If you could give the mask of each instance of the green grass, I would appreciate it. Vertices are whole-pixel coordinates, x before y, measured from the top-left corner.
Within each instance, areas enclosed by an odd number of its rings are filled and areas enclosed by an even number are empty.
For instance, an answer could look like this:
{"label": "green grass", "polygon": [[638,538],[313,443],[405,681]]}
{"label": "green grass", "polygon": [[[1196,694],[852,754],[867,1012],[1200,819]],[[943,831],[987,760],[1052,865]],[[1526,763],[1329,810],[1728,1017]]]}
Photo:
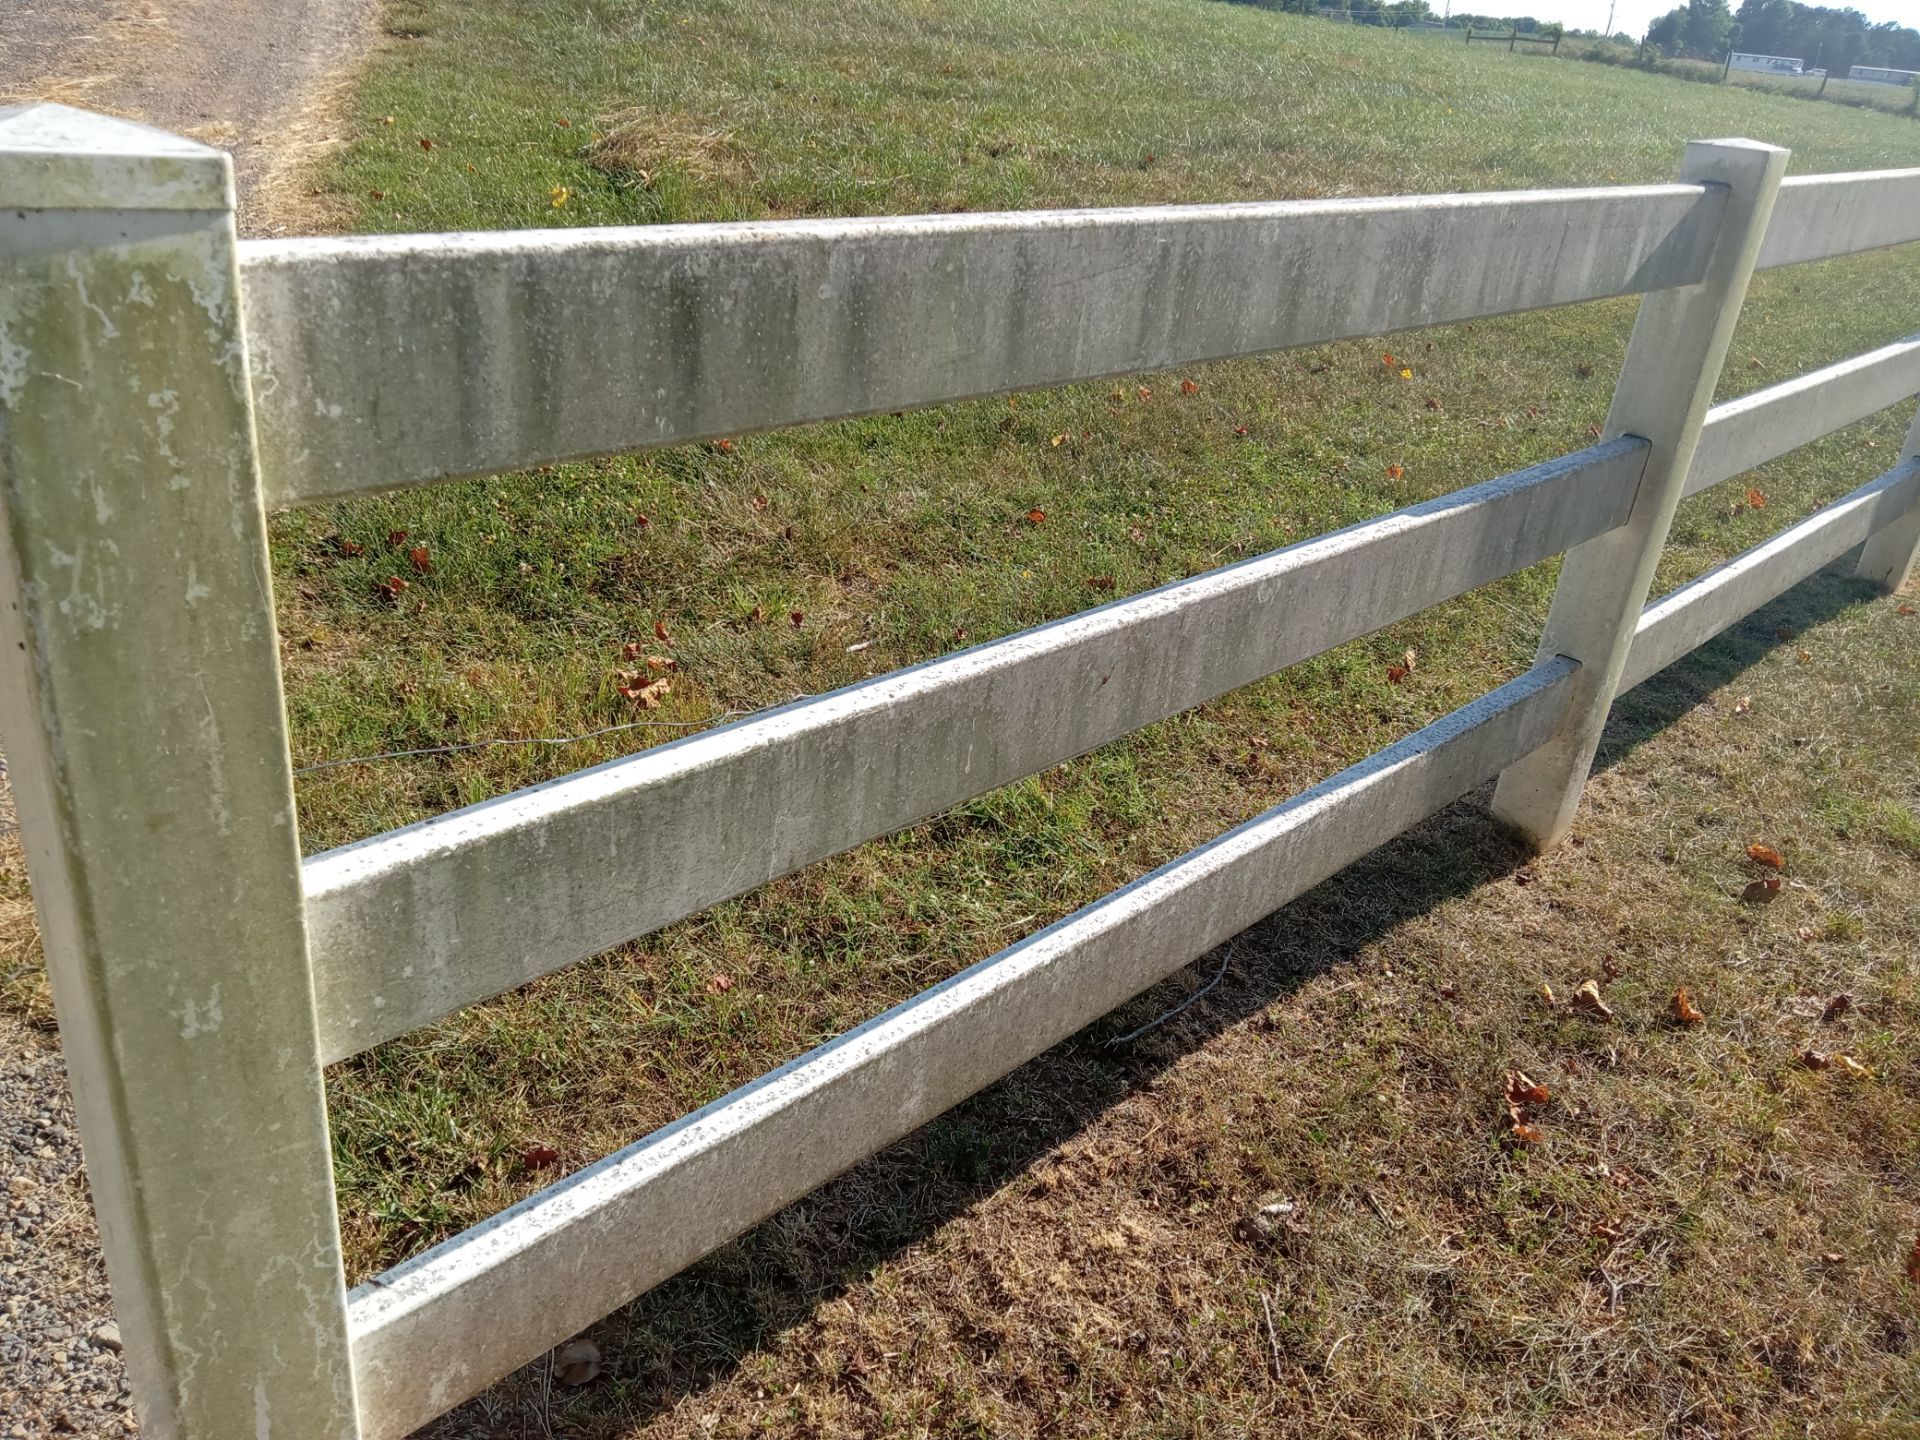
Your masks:
{"label": "green grass", "polygon": [[[574,734],[636,719],[684,724],[821,691],[1299,539],[1582,446],[1604,415],[1634,307],[1612,303],[584,465],[279,517],[273,547],[297,763],[476,740]],[[1594,65],[1557,65],[1197,0],[825,4],[825,0],[388,0],[386,43],[360,82],[350,142],[322,178],[362,231],[401,231],[1221,200],[1666,180],[1687,138],[1740,133],[1793,147],[1796,173],[1909,164],[1918,130],[1905,118]],[[344,1224],[356,1276],[413,1253],[551,1180],[521,1159],[537,1143],[578,1167],[913,993],[1482,692],[1528,665],[1556,567],[1547,564],[344,1064],[330,1078]],[[1000,1182],[1139,1080],[1133,1064],[1084,1046],[928,1133],[925,1149],[716,1260],[634,1321],[635,1372],[578,1414],[579,1434],[611,1434],[801,1318],[848,1273],[880,1265],[955,1202]],[[1388,1194],[1375,1094],[1423,1047],[1463,1066],[1512,1034],[1539,967],[1487,979],[1484,1037],[1435,1038],[1446,1014],[1359,1015],[1335,988],[1309,1011],[1318,1026],[1390,1024],[1391,1044],[1287,1023],[1289,1036],[1348,1052],[1332,1072],[1291,1072],[1300,1129],[1185,1093],[1183,1180],[1154,1204],[1227,1206],[1264,1165],[1287,1183]],[[1462,951],[1429,925],[1380,959],[1376,942],[1423,908],[1472,929],[1462,892],[1517,863],[1473,820],[1288,913],[1329,938],[1314,963],[1412,964],[1431,979],[1541,944],[1538,920],[1499,915]],[[1773,759],[1707,749],[1647,777],[1653,817],[1603,843],[1631,900],[1654,833],[1674,833],[1645,914],[1608,915],[1648,955],[1654,1008],[1685,951],[1724,940],[1725,853],[1693,844],[1729,775],[1750,806]],[[1896,252],[1761,277],[1721,386],[1731,396],[1920,329],[1920,255]],[[560,748],[506,746],[324,770],[298,782],[304,840],[318,850],[685,733],[653,728]],[[1872,774],[1868,755],[1913,755],[1916,674],[1897,661],[1908,631],[1873,632],[1885,655],[1837,766],[1775,818],[1894,874],[1920,844],[1909,760]],[[1883,416],[1686,504],[1660,582],[1676,584],[1870,477],[1897,452],[1904,416]],[[1507,1170],[1491,1138],[1476,1134],[1470,1169],[1495,1191],[1510,1264],[1531,1264],[1584,1179]],[[1005,1432],[980,1386],[940,1371],[859,1421],[878,1429]],[[1330,1269],[1281,1318],[1287,1356],[1322,1367],[1356,1273]],[[1831,973],[1853,973],[1880,954],[1890,880],[1818,921]],[[1480,1378],[1516,1340],[1478,1336],[1437,1413],[1559,1414],[1564,1396],[1489,1398]],[[1219,1433],[1258,1421],[1257,1380],[1231,1390],[1102,1433]],[[633,639],[680,662],[669,702],[639,715],[612,678]],[[1194,1312],[1189,1368],[1250,1337],[1236,1305]],[[1619,1103],[1659,1108],[1717,1063],[1703,1053]],[[1713,1098],[1763,1130],[1774,1105],[1762,1084]],[[774,1348],[742,1368],[743,1385],[799,1386]],[[1492,1274],[1446,1303],[1491,1314],[1510,1300]],[[1452,1112],[1411,1110],[1392,1134],[1431,1137]],[[1550,889],[1588,913],[1570,851]],[[31,975],[8,985],[15,1004],[45,1008]],[[1684,1221],[1708,1252],[1722,1213]],[[1385,668],[1411,646],[1420,664],[1403,686]],[[397,606],[374,593],[395,572],[413,580]],[[1272,1159],[1307,1136],[1311,1163]],[[854,1238],[824,1243],[806,1213]]]}
{"label": "green grass", "polygon": [[[637,718],[690,723],[837,685],[1046,620],[1125,594],[1576,448],[1603,416],[1632,306],[1602,305],[1254,361],[1173,374],[1050,393],[546,471],[282,518],[275,534],[297,756],[304,761],[476,739],[576,733]],[[1157,202],[1667,178],[1687,136],[1739,132],[1793,146],[1798,171],[1892,165],[1911,155],[1908,122],[1593,67],[1515,67],[1503,51],[1454,54],[1384,36],[1185,1],[1053,4],[445,4],[405,0],[361,89],[359,135],[329,175],[371,230],[676,221],[836,213]],[[544,1136],[578,1162],[717,1094],[1188,847],[1525,667],[1552,579],[1547,565],[761,892],[344,1067],[335,1081],[341,1176],[359,1268],[393,1260],[523,1191],[536,1179],[491,1161],[464,1184],[476,1136],[495,1161]],[[1724,391],[1748,389],[1920,328],[1914,257],[1897,254],[1768,277],[1759,284]],[[336,844],[680,733],[647,729],[565,749],[501,748],[322,772],[299,786],[308,845]],[[1899,439],[1892,416],[1768,468],[1764,512],[1723,490],[1690,503],[1677,526],[1667,582],[1692,574],[1869,475]],[[659,619],[681,668],[669,703],[641,716],[614,692],[620,647]],[[386,537],[400,530],[434,557],[396,609],[373,584],[405,565]],[[1422,656],[1415,684],[1389,684],[1385,663],[1411,644]],[[617,116],[620,165],[595,166]]]}

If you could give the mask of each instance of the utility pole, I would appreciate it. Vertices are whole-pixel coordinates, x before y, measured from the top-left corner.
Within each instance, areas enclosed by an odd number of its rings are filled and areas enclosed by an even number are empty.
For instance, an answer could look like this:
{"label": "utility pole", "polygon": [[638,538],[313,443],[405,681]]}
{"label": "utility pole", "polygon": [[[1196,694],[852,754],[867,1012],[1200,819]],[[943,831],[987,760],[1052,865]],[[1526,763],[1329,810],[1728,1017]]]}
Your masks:
{"label": "utility pole", "polygon": [[1618,0],[1611,0],[1608,19],[1604,32],[1604,37],[1610,40],[1614,32],[1613,26]]}

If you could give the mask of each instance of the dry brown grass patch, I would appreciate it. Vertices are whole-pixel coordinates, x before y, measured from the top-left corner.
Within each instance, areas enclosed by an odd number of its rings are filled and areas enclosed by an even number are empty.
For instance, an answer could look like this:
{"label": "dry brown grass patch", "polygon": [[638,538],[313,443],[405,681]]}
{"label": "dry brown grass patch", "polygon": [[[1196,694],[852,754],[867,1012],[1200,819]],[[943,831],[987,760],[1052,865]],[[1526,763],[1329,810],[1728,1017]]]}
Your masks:
{"label": "dry brown grass patch", "polygon": [[727,131],[687,114],[658,112],[634,106],[602,118],[599,137],[590,144],[585,154],[596,168],[618,180],[651,188],[664,173],[676,172],[697,183],[748,184],[757,176],[752,154]]}

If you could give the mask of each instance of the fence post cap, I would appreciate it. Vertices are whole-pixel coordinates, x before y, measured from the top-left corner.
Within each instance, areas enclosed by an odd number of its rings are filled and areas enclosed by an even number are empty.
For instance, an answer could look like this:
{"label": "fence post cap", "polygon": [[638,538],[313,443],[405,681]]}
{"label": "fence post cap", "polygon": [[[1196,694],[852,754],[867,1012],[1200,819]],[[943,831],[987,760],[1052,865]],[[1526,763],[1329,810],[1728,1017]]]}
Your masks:
{"label": "fence post cap", "polygon": [[1688,150],[1746,151],[1785,155],[1791,154],[1787,148],[1765,142],[1742,137],[1728,137],[1689,141]]}
{"label": "fence post cap", "polygon": [[232,165],[225,152],[138,123],[52,103],[32,103],[0,107],[0,209],[225,210],[233,206]]}

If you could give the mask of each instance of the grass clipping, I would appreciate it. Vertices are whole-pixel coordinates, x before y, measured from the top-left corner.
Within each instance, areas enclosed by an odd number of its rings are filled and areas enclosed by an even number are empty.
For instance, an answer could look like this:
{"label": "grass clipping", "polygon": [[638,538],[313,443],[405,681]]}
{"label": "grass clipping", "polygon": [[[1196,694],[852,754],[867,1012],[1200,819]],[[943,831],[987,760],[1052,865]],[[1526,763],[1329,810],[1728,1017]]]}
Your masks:
{"label": "grass clipping", "polygon": [[751,154],[724,129],[707,125],[691,116],[656,112],[642,108],[629,108],[601,118],[601,133],[585,151],[587,161],[619,183],[650,189],[664,176],[672,174],[700,184],[740,185],[754,180],[756,173]]}

